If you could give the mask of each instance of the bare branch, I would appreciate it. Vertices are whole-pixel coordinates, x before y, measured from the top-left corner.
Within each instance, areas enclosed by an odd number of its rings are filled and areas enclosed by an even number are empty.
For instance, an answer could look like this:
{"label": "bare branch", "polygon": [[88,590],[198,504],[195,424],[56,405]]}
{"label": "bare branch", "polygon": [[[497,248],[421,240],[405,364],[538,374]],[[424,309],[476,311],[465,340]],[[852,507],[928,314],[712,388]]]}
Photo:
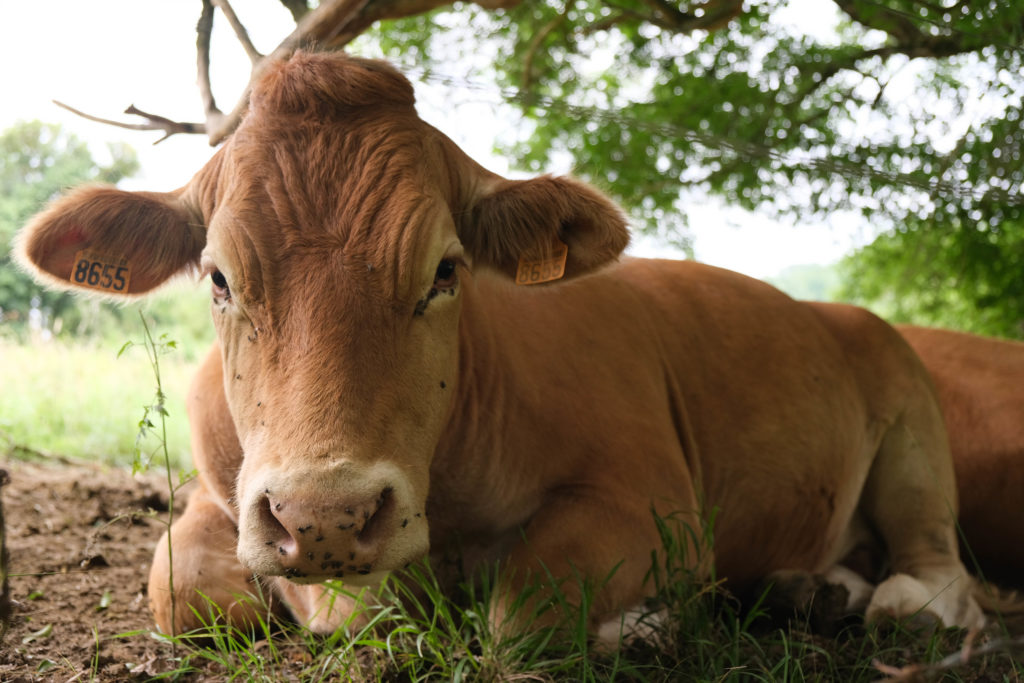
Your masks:
{"label": "bare branch", "polygon": [[245,27],[241,23],[228,0],[212,0],[214,5],[221,9],[247,54],[252,64],[256,63],[263,58],[263,55],[256,49],[251,40]]}
{"label": "bare branch", "polygon": [[270,54],[254,64],[249,84],[235,107],[228,115],[220,117],[215,121],[207,120],[207,133],[210,145],[215,146],[224,140],[236,128],[248,106],[249,97],[252,83],[260,77],[269,64],[288,57],[298,49],[324,42],[340,27],[347,25],[370,0],[335,0],[324,2],[315,10],[305,15],[290,35]]}
{"label": "bare branch", "polygon": [[54,104],[81,117],[91,121],[126,129],[143,131],[150,130],[160,130],[166,134],[153,144],[157,144],[175,134],[202,134],[206,132],[205,125],[201,123],[178,122],[156,115],[150,114],[139,109],[132,105],[125,110],[124,114],[135,115],[148,119],[148,123],[140,123],[136,124],[107,119],[88,114],[59,101],[53,100]]}
{"label": "bare branch", "polygon": [[203,105],[207,133],[220,128],[223,123],[224,113],[217,107],[212,90],[210,78],[210,46],[214,14],[214,8],[211,0],[203,0],[201,14],[196,27],[197,37],[196,41],[197,51],[197,83]]}
{"label": "bare branch", "polygon": [[[234,131],[248,107],[251,86],[273,62],[286,59],[298,49],[309,48],[337,50],[342,48],[377,21],[422,13],[438,7],[451,4],[454,0],[323,0],[316,9],[309,11],[305,0],[280,0],[298,20],[295,29],[268,55],[261,57],[249,39],[247,32],[234,14],[228,0],[203,0],[201,14],[197,24],[197,83],[203,105],[205,124],[176,122],[131,108],[130,112],[146,117],[150,121],[143,124],[131,124],[90,116],[64,105],[66,109],[91,120],[134,130],[163,130],[166,134],[163,139],[177,133],[205,133],[211,146],[217,146]],[[232,110],[226,114],[216,105],[210,78],[210,47],[215,5],[223,11],[253,63],[249,84]],[[522,0],[474,0],[477,4],[488,9],[507,8],[517,5]],[[711,0],[715,2],[733,2],[739,0]]]}

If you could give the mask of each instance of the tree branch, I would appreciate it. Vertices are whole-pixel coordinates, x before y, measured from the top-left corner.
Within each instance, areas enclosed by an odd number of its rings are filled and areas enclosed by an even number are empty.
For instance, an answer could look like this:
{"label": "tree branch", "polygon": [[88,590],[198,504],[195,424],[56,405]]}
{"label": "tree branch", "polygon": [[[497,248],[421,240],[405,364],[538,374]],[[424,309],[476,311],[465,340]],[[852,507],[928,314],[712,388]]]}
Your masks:
{"label": "tree branch", "polygon": [[212,0],[214,5],[221,9],[247,54],[249,56],[250,62],[254,64],[264,57],[255,47],[251,41],[247,31],[238,18],[228,0]]}
{"label": "tree branch", "polygon": [[197,85],[199,89],[206,123],[205,130],[208,134],[215,129],[219,129],[223,122],[224,116],[223,112],[217,107],[212,90],[210,78],[210,46],[214,14],[214,8],[211,0],[202,0],[202,11],[196,27],[197,69]]}
{"label": "tree branch", "polygon": [[[235,130],[248,106],[251,85],[264,73],[268,65],[287,58],[298,49],[309,48],[337,50],[343,48],[376,21],[413,15],[451,4],[454,0],[322,0],[316,9],[309,11],[305,0],[280,0],[297,19],[297,27],[268,55],[262,57],[249,40],[247,32],[232,10],[228,0],[203,0],[201,14],[196,26],[197,66],[197,80],[206,123],[183,123],[146,113],[132,107],[127,112],[150,119],[147,123],[137,124],[124,123],[88,115],[67,105],[57,104],[89,120],[132,130],[164,130],[165,138],[177,133],[205,133],[211,146],[217,146]],[[215,5],[222,10],[253,63],[249,84],[232,110],[226,114],[216,105],[210,78],[210,47]],[[485,9],[509,8],[522,0],[474,0]],[[731,3],[736,0],[717,0]]]}
{"label": "tree branch", "polygon": [[529,93],[532,86],[533,76],[533,64],[537,52],[541,47],[545,39],[557,28],[566,21],[569,12],[572,6],[572,2],[566,2],[563,11],[539,30],[534,36],[529,45],[523,60],[522,92]]}
{"label": "tree branch", "polygon": [[853,20],[868,28],[880,30],[893,37],[898,44],[917,44],[928,38],[919,31],[916,25],[906,17],[898,13],[892,12],[886,7],[872,3],[870,7],[865,7],[861,0],[834,0],[837,6]]}
{"label": "tree branch", "polygon": [[309,8],[306,0],[281,0],[281,2],[292,15],[293,19],[297,24],[309,10]]}
{"label": "tree branch", "polygon": [[249,82],[237,104],[230,113],[217,121],[215,126],[208,119],[207,132],[210,145],[214,146],[226,139],[237,126],[247,108],[252,84],[259,78],[269,65],[279,60],[285,59],[299,49],[327,41],[339,28],[349,24],[370,0],[334,0],[324,2],[315,10],[305,15],[292,32],[279,45],[274,51],[254,64]]}
{"label": "tree branch", "polygon": [[134,124],[98,117],[83,112],[57,100],[53,100],[53,103],[62,108],[88,120],[125,129],[145,131],[152,130],[160,130],[166,134],[153,144],[158,144],[172,135],[180,133],[185,134],[205,134],[206,126],[201,123],[178,122],[156,115],[145,112],[132,105],[125,110],[125,114],[136,115],[148,119],[148,123]]}
{"label": "tree branch", "polygon": [[649,22],[663,28],[676,32],[688,33],[698,30],[714,30],[724,27],[733,18],[742,12],[742,0],[709,0],[703,4],[697,6],[688,12],[682,12],[674,5],[664,0],[642,0],[661,18],[653,17],[648,17]]}
{"label": "tree branch", "polygon": [[922,57],[941,58],[974,51],[977,47],[967,46],[954,35],[935,36],[926,34],[919,29],[912,16],[877,3],[863,0],[834,0],[837,6],[853,20],[868,28],[880,30],[892,37],[894,44],[889,46],[893,54],[902,54],[912,58]]}

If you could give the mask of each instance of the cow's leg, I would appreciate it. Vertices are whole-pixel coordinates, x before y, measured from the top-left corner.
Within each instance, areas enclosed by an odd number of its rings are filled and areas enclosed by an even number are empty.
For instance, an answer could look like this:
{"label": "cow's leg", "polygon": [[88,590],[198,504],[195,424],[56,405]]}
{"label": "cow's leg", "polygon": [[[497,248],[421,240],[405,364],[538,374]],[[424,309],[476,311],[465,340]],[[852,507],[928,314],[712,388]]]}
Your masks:
{"label": "cow's leg", "polygon": [[[266,621],[271,615],[285,618],[290,615],[295,621],[319,633],[329,633],[345,623],[357,628],[364,623],[358,615],[354,619],[355,602],[347,596],[326,590],[323,585],[298,585],[281,578],[267,579],[261,584],[236,558],[237,530],[233,522],[206,489],[200,487],[191,497],[184,513],[158,543],[150,573],[148,590],[151,608],[158,626],[165,633],[180,633],[226,621],[236,627],[248,629]],[[170,588],[171,582],[168,542],[173,543],[173,586],[176,597],[172,630]]]}
{"label": "cow's leg", "polygon": [[[236,557],[237,531],[232,521],[205,487],[201,486],[191,496],[183,514],[173,524],[169,533],[165,532],[157,545],[149,578],[148,594],[151,608],[158,626],[164,633],[181,633],[215,623],[222,623],[225,617],[231,624],[247,627],[266,619],[273,609],[261,595],[261,588],[249,571],[243,568]],[[171,592],[172,578],[174,595],[173,624]],[[170,548],[173,548],[173,576],[171,572]]]}
{"label": "cow's leg", "polygon": [[920,399],[910,404],[904,414],[887,430],[871,468],[862,494],[861,511],[879,532],[889,553],[892,574],[877,587],[866,610],[866,618],[870,623],[888,619],[920,619],[921,615],[935,617],[945,626],[978,627],[984,623],[983,614],[972,596],[973,584],[960,560],[955,527],[957,504],[952,464],[938,407],[923,386]]}
{"label": "cow's leg", "polygon": [[[614,493],[594,491],[578,496],[570,493],[547,504],[527,525],[522,538],[507,556],[491,606],[491,619],[497,632],[511,632],[536,626],[567,625],[564,621],[582,602],[584,576],[592,592],[586,624],[589,633],[602,645],[616,647],[620,638],[646,637],[657,629],[658,615],[650,613],[644,602],[656,592],[653,581],[647,580],[653,556],[663,562],[663,546],[647,498],[621,490]],[[697,547],[701,527],[695,503],[689,503],[666,519],[686,547],[685,562],[693,569],[710,566],[711,557],[709,549]],[[563,604],[569,608],[569,615],[562,610]]]}

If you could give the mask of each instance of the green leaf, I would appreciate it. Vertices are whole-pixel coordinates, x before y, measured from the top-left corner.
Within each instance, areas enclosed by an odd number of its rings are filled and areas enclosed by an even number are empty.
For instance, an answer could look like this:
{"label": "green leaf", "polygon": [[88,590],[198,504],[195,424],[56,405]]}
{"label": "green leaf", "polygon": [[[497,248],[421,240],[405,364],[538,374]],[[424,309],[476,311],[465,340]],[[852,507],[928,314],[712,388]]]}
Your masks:
{"label": "green leaf", "polygon": [[22,644],[29,644],[35,641],[48,638],[52,634],[53,624],[47,624],[39,630],[29,634],[22,638]]}
{"label": "green leaf", "polygon": [[38,665],[36,669],[37,673],[44,673],[56,668],[58,663],[48,659],[43,659]]}

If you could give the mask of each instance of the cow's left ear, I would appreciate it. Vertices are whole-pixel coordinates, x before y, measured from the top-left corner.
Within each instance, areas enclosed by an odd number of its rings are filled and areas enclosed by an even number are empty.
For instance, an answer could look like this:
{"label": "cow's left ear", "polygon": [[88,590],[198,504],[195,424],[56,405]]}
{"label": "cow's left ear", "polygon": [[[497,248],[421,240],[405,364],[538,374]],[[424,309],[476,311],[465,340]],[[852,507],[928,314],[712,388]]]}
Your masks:
{"label": "cow's left ear", "polygon": [[61,289],[76,289],[114,296],[142,294],[162,284],[173,276],[196,266],[205,243],[205,228],[181,198],[181,193],[129,192],[103,186],[92,186],[78,189],[57,200],[31,220],[20,232],[16,240],[14,252],[16,259],[39,281]]}
{"label": "cow's left ear", "polygon": [[461,218],[459,229],[460,240],[475,262],[487,264],[515,277],[525,263],[547,263],[560,260],[560,243],[568,246],[563,277],[571,277],[589,272],[619,257],[629,242],[629,233],[624,213],[614,202],[587,184],[568,177],[541,176],[530,180],[517,181],[494,179]]}

